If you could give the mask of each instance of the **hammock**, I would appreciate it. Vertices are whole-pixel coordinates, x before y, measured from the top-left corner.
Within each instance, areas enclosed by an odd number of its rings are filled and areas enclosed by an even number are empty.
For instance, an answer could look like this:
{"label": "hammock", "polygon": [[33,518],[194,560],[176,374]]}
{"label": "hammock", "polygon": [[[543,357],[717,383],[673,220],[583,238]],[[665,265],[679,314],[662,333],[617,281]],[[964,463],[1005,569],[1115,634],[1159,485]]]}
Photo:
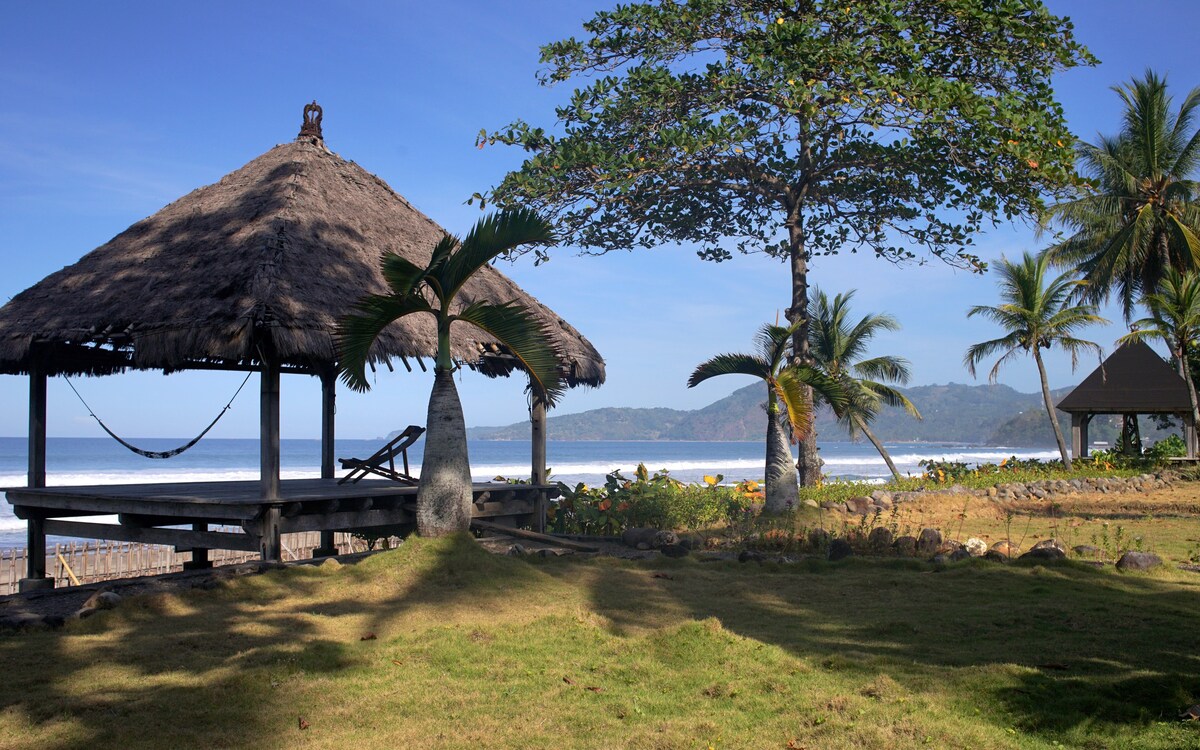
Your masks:
{"label": "hammock", "polygon": [[197,444],[217,423],[232,406],[232,404],[254,372],[250,372],[225,406],[216,416],[209,425],[195,437],[184,445],[165,451],[150,451],[139,448],[131,444],[112,431],[94,412],[68,378],[64,375],[64,379],[91,416],[107,434],[120,444],[132,452],[149,459],[167,459],[180,454]]}

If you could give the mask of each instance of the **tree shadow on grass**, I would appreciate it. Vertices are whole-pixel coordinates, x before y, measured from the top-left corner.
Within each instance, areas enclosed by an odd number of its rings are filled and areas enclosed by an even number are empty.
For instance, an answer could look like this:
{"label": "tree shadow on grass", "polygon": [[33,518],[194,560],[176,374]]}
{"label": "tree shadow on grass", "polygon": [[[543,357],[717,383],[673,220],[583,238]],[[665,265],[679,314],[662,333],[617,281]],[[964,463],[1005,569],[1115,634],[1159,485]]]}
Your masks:
{"label": "tree shadow on grass", "polygon": [[[882,673],[911,686],[927,685],[931,675],[960,689],[966,707],[977,693],[981,703],[995,702],[1004,725],[1051,740],[1071,740],[1081,732],[1093,738],[1099,728],[1116,736],[1133,737],[1155,722],[1176,720],[1177,711],[1200,700],[1200,655],[1195,648],[1194,621],[1200,613],[1200,581],[1114,573],[1074,564],[1037,566],[964,563],[941,570],[920,562],[851,560],[843,563],[810,562],[788,566],[723,563],[612,565],[594,579],[589,593],[596,611],[608,618],[617,632],[637,629],[657,620],[718,618],[726,629],[748,638],[779,646],[820,666],[858,673],[865,683]],[[652,577],[659,568],[671,578]]]}
{"label": "tree shadow on grass", "polygon": [[77,748],[116,747],[290,747],[302,739],[312,743],[317,727],[328,734],[354,714],[345,697],[322,695],[311,682],[377,672],[386,663],[407,618],[420,615],[427,622],[450,622],[455,610],[504,606],[499,600],[519,590],[541,590],[555,582],[532,567],[511,558],[495,559],[466,537],[443,540],[419,540],[353,565],[304,566],[231,580],[213,591],[194,590],[126,599],[119,607],[54,631],[0,635],[0,664],[5,665],[6,690],[0,693],[0,747]]}

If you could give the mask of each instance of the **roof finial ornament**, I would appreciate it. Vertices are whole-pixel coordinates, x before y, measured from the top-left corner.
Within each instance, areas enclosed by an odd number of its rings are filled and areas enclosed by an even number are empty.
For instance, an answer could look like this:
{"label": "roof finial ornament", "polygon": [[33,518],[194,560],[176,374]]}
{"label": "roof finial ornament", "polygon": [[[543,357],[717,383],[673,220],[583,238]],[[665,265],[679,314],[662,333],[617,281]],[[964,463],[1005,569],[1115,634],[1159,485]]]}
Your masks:
{"label": "roof finial ornament", "polygon": [[312,137],[323,141],[323,137],[321,123],[323,115],[323,109],[314,101],[304,106],[303,113],[303,123],[297,138]]}

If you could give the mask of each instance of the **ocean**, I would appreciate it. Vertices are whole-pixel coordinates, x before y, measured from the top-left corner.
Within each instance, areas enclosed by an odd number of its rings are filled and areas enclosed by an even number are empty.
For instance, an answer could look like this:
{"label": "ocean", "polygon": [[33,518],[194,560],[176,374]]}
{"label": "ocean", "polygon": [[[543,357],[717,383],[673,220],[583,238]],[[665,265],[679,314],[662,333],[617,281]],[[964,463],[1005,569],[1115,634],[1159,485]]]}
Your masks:
{"label": "ocean", "polygon": [[[247,480],[258,478],[258,441],[253,439],[205,439],[181,455],[165,460],[144,459],[106,438],[49,438],[47,442],[47,485],[62,485]],[[760,442],[572,441],[548,441],[547,450],[552,482],[601,484],[606,474],[618,468],[628,477],[640,461],[651,471],[665,469],[681,481],[699,481],[704,474],[723,474],[727,482],[763,477],[764,445]],[[888,450],[901,473],[920,474],[919,460],[931,458],[977,463],[996,462],[1009,456],[1055,458],[1055,451],[947,444],[888,444]],[[521,441],[469,441],[473,477],[479,482],[498,477],[528,477],[531,445]],[[821,442],[824,472],[831,477],[882,481],[890,476],[884,462],[869,443]],[[320,476],[320,440],[286,439],[281,442],[281,474],[284,479]],[[26,485],[27,452],[25,438],[0,438],[0,488]],[[0,502],[0,548],[25,546],[25,523],[14,517],[7,502]],[[377,440],[337,440],[335,456],[366,458],[382,444]],[[130,441],[147,450],[169,450],[187,440],[147,439]],[[423,441],[409,449],[414,472],[418,474]]]}

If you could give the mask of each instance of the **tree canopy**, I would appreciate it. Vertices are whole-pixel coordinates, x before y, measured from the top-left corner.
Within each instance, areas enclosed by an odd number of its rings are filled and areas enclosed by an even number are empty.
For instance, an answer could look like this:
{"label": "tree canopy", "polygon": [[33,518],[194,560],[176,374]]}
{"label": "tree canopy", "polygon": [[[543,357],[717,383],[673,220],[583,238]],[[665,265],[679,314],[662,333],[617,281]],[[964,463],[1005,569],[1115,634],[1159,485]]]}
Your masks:
{"label": "tree canopy", "polygon": [[1040,3],[1021,0],[860,0],[789,2],[761,0],[664,2],[623,5],[584,24],[588,35],[543,46],[541,80],[548,84],[579,78],[588,79],[557,112],[560,134],[520,121],[481,136],[479,143],[517,144],[530,152],[526,161],[482,200],[517,202],[550,211],[570,242],[599,252],[676,241],[700,243],[703,257],[719,261],[731,257],[722,240],[736,237],[738,249],[786,258],[793,248],[784,227],[802,227],[805,253],[818,254],[865,248],[891,259],[909,258],[918,245],[952,262],[977,268],[979,260],[967,252],[972,233],[991,219],[1029,214],[1044,194],[1071,178],[1071,138],[1049,84],[1052,73],[1093,59],[1074,39],[1070,21],[1053,16]]}

